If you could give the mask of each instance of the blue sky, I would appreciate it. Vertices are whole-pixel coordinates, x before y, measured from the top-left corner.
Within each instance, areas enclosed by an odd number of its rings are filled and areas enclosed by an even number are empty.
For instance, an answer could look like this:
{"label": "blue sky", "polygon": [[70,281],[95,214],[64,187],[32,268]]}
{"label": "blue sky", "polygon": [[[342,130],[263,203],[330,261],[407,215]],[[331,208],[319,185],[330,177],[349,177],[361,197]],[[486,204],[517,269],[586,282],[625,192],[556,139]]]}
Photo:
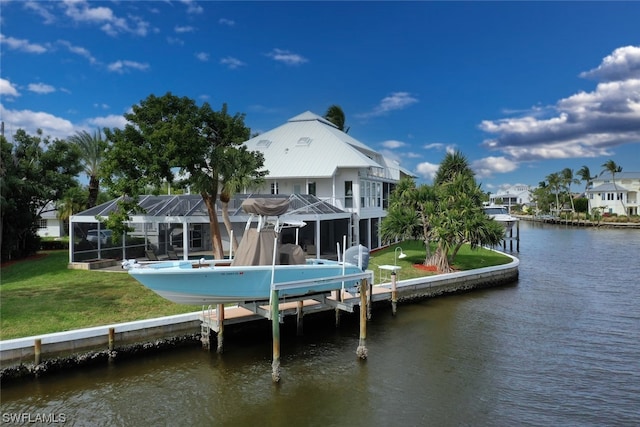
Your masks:
{"label": "blue sky", "polygon": [[575,171],[586,165],[597,174],[605,161],[613,159],[626,171],[640,171],[640,2],[206,2],[184,1],[1,1],[0,111],[7,138],[21,128],[33,133],[40,127],[46,135],[65,138],[81,130],[124,126],[123,114],[150,94],[160,96],[168,92],[211,104],[216,111],[226,102],[231,113],[246,113],[245,123],[255,132],[267,131],[308,110],[323,116],[330,104],[340,105],[345,112],[350,135],[395,160],[427,182],[448,150],[458,149],[467,157],[486,191],[496,192],[501,186],[524,184],[535,186],[549,174],[570,166]]}

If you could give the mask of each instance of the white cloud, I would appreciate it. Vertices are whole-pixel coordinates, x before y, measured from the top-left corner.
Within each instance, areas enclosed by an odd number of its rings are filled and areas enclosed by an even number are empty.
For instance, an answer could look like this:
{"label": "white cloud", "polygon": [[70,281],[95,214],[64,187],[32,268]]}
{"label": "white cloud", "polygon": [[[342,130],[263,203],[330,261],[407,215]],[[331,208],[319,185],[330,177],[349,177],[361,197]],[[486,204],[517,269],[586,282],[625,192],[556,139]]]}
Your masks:
{"label": "white cloud", "polygon": [[7,37],[0,33],[0,44],[3,44],[7,46],[11,49],[29,53],[41,54],[47,52],[47,48],[39,44],[32,43],[25,39],[17,39],[13,37]]}
{"label": "white cloud", "polygon": [[108,65],[108,70],[114,72],[122,74],[126,72],[130,69],[138,70],[140,71],[144,71],[148,69],[149,65],[145,63],[140,63],[135,61],[123,60],[119,60]]}
{"label": "white cloud", "polygon": [[388,140],[381,143],[382,146],[388,149],[394,149],[406,146],[406,143],[400,141],[394,140]]}
{"label": "white cloud", "polygon": [[128,122],[124,117],[124,115],[108,115],[108,116],[92,118],[86,120],[86,125],[93,128],[97,127],[102,128],[106,127],[109,128],[118,128],[123,129]]}
{"label": "white cloud", "polygon": [[266,56],[270,57],[276,61],[281,62],[287,65],[299,65],[307,62],[309,60],[298,54],[293,53],[287,50],[277,49],[277,48],[266,54]]}
{"label": "white cloud", "polygon": [[0,115],[5,123],[5,128],[8,134],[8,139],[19,129],[25,130],[28,134],[35,135],[38,129],[42,130],[44,135],[62,139],[66,138],[74,132],[75,128],[71,122],[48,113],[28,110],[13,110],[5,109],[4,105],[0,104]]}
{"label": "white cloud", "polygon": [[470,167],[475,173],[477,178],[486,178],[491,177],[496,173],[506,173],[511,172],[517,169],[518,165],[517,163],[502,156],[498,157],[491,156],[474,161],[470,163]]}
{"label": "white cloud", "polygon": [[625,46],[617,49],[610,55],[604,58],[601,64],[596,68],[586,72],[581,73],[579,77],[590,78],[594,78],[601,81],[614,81],[625,80],[631,78],[640,79],[640,46]]}
{"label": "white cloud", "polygon": [[610,156],[612,148],[625,144],[640,142],[640,47],[629,46],[617,49],[603,60],[599,67],[580,75],[584,77],[600,78],[604,81],[599,83],[592,92],[581,92],[560,100],[542,116],[539,109],[534,109],[532,113],[519,117],[483,121],[479,126],[483,131],[496,135],[484,141],[483,145],[489,149],[505,153],[514,161],[523,161],[545,159]]}
{"label": "white cloud", "polygon": [[55,16],[47,9],[46,5],[39,1],[27,1],[24,5],[25,9],[29,9],[35,12],[39,15],[44,19],[43,24],[51,24],[56,21]]}
{"label": "white cloud", "polygon": [[203,8],[193,1],[191,0],[181,0],[181,2],[187,6],[187,13],[192,14],[199,14],[203,13]]}
{"label": "white cloud", "polygon": [[225,57],[220,60],[220,63],[227,66],[228,68],[232,69],[236,69],[242,66],[245,66],[246,64],[240,60],[236,58],[232,57]]}
{"label": "white cloud", "polygon": [[4,97],[16,97],[20,96],[20,94],[14,85],[8,80],[1,78],[0,79],[0,94]]}
{"label": "white cloud", "polygon": [[85,0],[66,0],[62,2],[66,15],[74,21],[80,23],[101,25],[99,28],[109,35],[114,36],[120,33],[130,33],[141,36],[146,36],[149,28],[149,24],[140,18],[131,16],[125,18],[117,17],[111,9],[103,6],[91,7],[91,4]]}
{"label": "white cloud", "polygon": [[218,22],[219,24],[224,25],[231,27],[235,26],[235,21],[233,20],[228,19],[224,18],[220,18]]}
{"label": "white cloud", "polygon": [[172,45],[184,45],[184,41],[182,39],[173,37],[167,37],[166,39],[169,44]]}
{"label": "white cloud", "polygon": [[42,83],[30,83],[28,86],[28,90],[39,94],[46,94],[51,93],[56,91],[55,87]]}
{"label": "white cloud", "polygon": [[404,109],[413,104],[417,103],[419,100],[408,92],[395,92],[382,99],[378,105],[374,107],[372,111],[364,113],[356,114],[356,117],[363,118],[370,118],[385,115],[390,112]]}
{"label": "white cloud", "polygon": [[433,179],[439,167],[439,164],[434,164],[427,162],[422,162],[417,165],[415,170],[416,174],[420,176],[425,179]]}
{"label": "white cloud", "polygon": [[206,62],[208,61],[210,56],[208,53],[204,52],[197,52],[195,55],[197,59],[201,61],[202,62]]}
{"label": "white cloud", "polygon": [[95,64],[98,62],[94,56],[90,52],[90,51],[85,48],[78,46],[76,46],[65,40],[58,40],[57,43],[67,48],[70,52],[78,55],[88,60],[91,64]]}
{"label": "white cloud", "polygon": [[447,153],[454,153],[456,149],[456,145],[454,144],[436,143],[430,143],[423,146],[423,148],[427,150],[444,151]]}
{"label": "white cloud", "polygon": [[191,26],[176,26],[173,30],[177,33],[183,33],[194,32],[195,30],[195,28]]}

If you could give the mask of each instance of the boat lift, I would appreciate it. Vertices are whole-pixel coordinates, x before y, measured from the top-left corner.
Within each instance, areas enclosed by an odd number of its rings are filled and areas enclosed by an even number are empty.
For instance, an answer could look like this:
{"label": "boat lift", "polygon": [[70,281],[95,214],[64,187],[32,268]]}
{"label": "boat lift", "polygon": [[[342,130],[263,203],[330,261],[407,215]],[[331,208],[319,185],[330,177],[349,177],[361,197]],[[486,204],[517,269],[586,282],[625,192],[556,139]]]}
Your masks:
{"label": "boat lift", "polygon": [[[257,316],[271,320],[273,341],[272,380],[277,383],[280,379],[280,323],[284,322],[285,314],[296,314],[298,335],[302,334],[305,301],[314,301],[306,308],[320,310],[325,310],[328,305],[336,311],[336,325],[339,324],[340,311],[354,313],[356,304],[360,306],[360,335],[358,347],[356,353],[361,360],[365,360],[367,356],[366,341],[366,323],[370,315],[370,288],[373,284],[374,274],[373,270],[367,270],[360,273],[344,274],[328,277],[300,280],[278,283],[274,283],[272,276],[270,300],[248,301],[240,302],[238,306],[250,311]],[[225,317],[225,309],[223,304],[218,304],[214,312],[213,307],[203,308],[201,327],[201,338],[204,348],[210,349],[210,331],[213,330],[217,336],[217,353],[223,353],[223,348]],[[316,284],[331,284],[335,282],[335,290],[291,297],[281,297],[281,292]],[[360,281],[356,291],[360,296],[359,300],[354,298],[349,301],[344,301],[345,282]],[[275,269],[275,254],[274,250],[273,268]],[[345,263],[345,252],[342,256],[342,262]],[[295,302],[295,309],[289,305]],[[274,241],[274,246],[277,245],[277,237]],[[333,292],[335,297],[330,297]]]}

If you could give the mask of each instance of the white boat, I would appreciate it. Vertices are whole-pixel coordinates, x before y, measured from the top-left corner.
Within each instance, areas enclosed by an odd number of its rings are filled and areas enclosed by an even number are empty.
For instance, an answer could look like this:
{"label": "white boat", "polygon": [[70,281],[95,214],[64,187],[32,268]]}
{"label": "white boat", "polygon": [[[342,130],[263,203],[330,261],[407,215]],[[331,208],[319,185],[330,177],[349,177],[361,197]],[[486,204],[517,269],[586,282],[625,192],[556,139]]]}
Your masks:
{"label": "white boat", "polygon": [[[123,265],[135,279],[164,298],[180,304],[199,305],[269,300],[272,290],[277,290],[279,297],[297,297],[316,294],[342,288],[349,288],[358,284],[361,279],[370,277],[371,272],[366,272],[369,256],[368,248],[362,246],[352,247],[342,253],[342,260],[307,259],[301,247],[292,243],[282,244],[278,238],[281,227],[279,217],[288,210],[288,199],[247,199],[241,207],[250,215],[244,234],[234,258],[229,260],[168,261],[142,264],[124,261]],[[255,214],[259,222],[256,228],[250,228]],[[268,222],[268,217],[277,217],[275,223]]]}
{"label": "white boat", "polygon": [[518,221],[518,218],[511,216],[508,211],[504,206],[491,204],[492,205],[483,206],[483,210],[486,215],[490,218],[502,224],[505,228],[505,232],[509,232],[512,228],[514,224]]}

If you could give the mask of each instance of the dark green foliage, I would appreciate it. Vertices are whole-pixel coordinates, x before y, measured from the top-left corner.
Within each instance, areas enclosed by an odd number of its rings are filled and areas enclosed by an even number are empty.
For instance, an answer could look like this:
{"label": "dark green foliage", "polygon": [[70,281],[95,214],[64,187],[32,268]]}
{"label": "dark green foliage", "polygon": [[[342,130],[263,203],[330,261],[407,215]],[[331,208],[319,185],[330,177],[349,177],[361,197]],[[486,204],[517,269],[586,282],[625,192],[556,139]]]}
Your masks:
{"label": "dark green foliage", "polygon": [[79,153],[76,147],[62,140],[51,140],[47,137],[43,138],[40,131],[37,136],[30,136],[20,128],[13,137],[13,143],[8,142],[4,136],[0,137],[2,148],[0,171],[1,188],[0,205],[2,217],[1,242],[2,260],[17,259],[33,254],[39,249],[40,240],[37,234],[38,219],[50,203],[61,199],[70,189],[79,186],[76,177],[82,169],[79,162]]}

